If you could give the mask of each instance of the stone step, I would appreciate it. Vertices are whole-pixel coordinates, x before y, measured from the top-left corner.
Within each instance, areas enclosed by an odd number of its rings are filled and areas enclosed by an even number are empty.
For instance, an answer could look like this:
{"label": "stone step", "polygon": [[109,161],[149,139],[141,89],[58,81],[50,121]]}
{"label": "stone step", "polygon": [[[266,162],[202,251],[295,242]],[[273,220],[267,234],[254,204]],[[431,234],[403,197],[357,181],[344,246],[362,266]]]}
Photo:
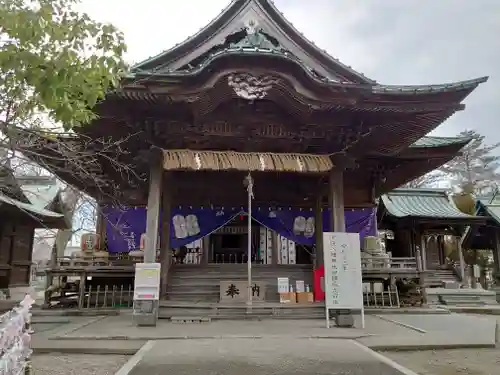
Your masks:
{"label": "stone step", "polygon": [[324,308],[282,308],[265,308],[253,307],[251,313],[247,313],[246,308],[227,308],[219,309],[215,308],[211,309],[195,308],[175,308],[161,307],[159,311],[159,319],[170,319],[177,316],[188,317],[206,317],[212,320],[236,320],[259,319],[324,319]]}
{"label": "stone step", "polygon": [[[185,271],[175,270],[174,269],[173,274],[178,275],[247,275],[247,270],[242,271],[230,269],[226,270],[203,270],[191,271],[183,270]],[[277,277],[286,277],[286,275],[312,275],[312,271],[299,271],[301,270],[285,272],[269,270],[259,270],[261,271],[252,270],[252,274],[259,275],[265,275]]]}
{"label": "stone step", "polygon": [[481,300],[482,297],[478,295],[458,294],[447,294],[443,296],[443,299],[450,300],[466,300],[470,301],[472,300],[476,301]]}
{"label": "stone step", "polygon": [[201,283],[203,284],[197,283],[177,283],[175,284],[170,284],[169,286],[169,290],[182,291],[190,291],[197,290],[214,291],[218,292],[220,288],[220,284],[218,283]]}

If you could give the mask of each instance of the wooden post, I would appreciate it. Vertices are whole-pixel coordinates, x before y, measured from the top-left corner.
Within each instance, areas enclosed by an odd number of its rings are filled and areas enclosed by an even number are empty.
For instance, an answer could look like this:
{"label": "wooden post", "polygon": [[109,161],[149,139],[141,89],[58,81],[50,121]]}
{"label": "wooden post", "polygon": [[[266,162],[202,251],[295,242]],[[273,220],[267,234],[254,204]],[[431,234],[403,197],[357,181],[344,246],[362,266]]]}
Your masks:
{"label": "wooden post", "polygon": [[146,233],[144,255],[144,263],[152,263],[156,261],[156,253],[158,246],[158,236],[160,212],[162,178],[163,172],[163,168],[161,164],[157,163],[158,164],[151,167],[149,183],[149,190],[147,208],[146,229]]}
{"label": "wooden post", "polygon": [[329,198],[331,213],[330,231],[335,232],[346,232],[344,205],[344,191],[343,187],[344,183],[343,178],[343,170],[337,168],[333,168],[330,172],[329,177],[329,190],[330,200]]}
{"label": "wooden post", "polygon": [[86,280],[86,274],[84,271],[80,276],[79,292],[78,307],[79,309],[83,309],[84,307],[85,296]]}
{"label": "wooden post", "polygon": [[276,265],[279,264],[279,260],[280,254],[281,256],[280,250],[278,247],[278,233],[274,231],[271,231],[271,242],[272,250],[271,248],[272,254],[272,265]]}
{"label": "wooden post", "polygon": [[420,236],[421,250],[421,257],[422,267],[422,271],[426,271],[427,269],[427,249],[426,251],[427,244],[426,237],[424,233],[419,228],[418,232],[418,236]]}
{"label": "wooden post", "polygon": [[460,275],[462,285],[465,281],[466,283],[465,270],[465,264],[462,246],[462,242],[461,237],[458,237],[457,245],[457,249],[459,257],[460,269]]}
{"label": "wooden post", "polygon": [[500,237],[498,228],[493,228],[492,231],[493,242],[492,246],[493,252],[494,268],[493,272],[495,280],[495,282],[498,277],[498,275],[500,271]]}
{"label": "wooden post", "polygon": [[210,235],[208,235],[202,238],[202,259],[201,264],[206,265],[209,263],[210,255]]}
{"label": "wooden post", "polygon": [[172,258],[172,253],[170,243],[170,237],[171,233],[170,229],[171,219],[171,189],[172,177],[167,171],[163,175],[163,186],[161,200],[162,200],[161,209],[162,214],[161,233],[160,256],[159,255],[161,266],[161,290],[160,288],[161,295],[165,295],[167,291],[168,274]]}
{"label": "wooden post", "polygon": [[98,204],[97,207],[96,233],[98,236],[99,241],[97,245],[100,251],[104,251],[105,249],[106,237],[106,218],[104,217],[104,213],[103,213],[101,204]]}
{"label": "wooden post", "polygon": [[322,203],[322,197],[319,193],[316,198],[315,215],[315,236],[316,246],[315,261],[315,265],[314,263],[315,268],[321,268],[324,264],[323,241],[323,226]]}

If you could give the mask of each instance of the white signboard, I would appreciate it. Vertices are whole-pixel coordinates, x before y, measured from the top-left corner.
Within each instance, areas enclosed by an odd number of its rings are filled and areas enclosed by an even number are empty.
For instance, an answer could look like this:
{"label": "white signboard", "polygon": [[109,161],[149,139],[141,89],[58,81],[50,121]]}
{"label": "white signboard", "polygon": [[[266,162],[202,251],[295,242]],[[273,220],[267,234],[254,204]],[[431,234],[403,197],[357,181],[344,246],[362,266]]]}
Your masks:
{"label": "white signboard", "polygon": [[297,293],[301,293],[305,292],[305,284],[304,280],[297,280],[296,283],[296,291]]}
{"label": "white signboard", "polygon": [[278,289],[278,293],[282,294],[283,293],[288,293],[289,291],[289,278],[284,277],[281,277],[277,278]]}
{"label": "white signboard", "polygon": [[364,318],[362,284],[361,255],[360,242],[359,234],[355,233],[333,232],[324,232],[323,237],[324,260],[325,274],[324,278],[325,286],[325,301],[327,324],[329,327],[329,309],[341,310],[343,309],[352,310],[361,310],[362,320],[364,327]]}
{"label": "white signboard", "polygon": [[134,300],[159,300],[160,292],[160,287],[161,267],[160,263],[137,263],[135,266],[134,295]]}

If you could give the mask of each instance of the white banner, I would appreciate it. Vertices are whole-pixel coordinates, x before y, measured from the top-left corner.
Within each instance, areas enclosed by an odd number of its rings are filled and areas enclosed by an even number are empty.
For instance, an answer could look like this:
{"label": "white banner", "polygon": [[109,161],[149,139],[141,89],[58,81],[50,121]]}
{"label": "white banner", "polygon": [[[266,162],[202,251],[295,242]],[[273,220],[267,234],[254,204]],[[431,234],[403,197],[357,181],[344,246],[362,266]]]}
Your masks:
{"label": "white banner", "polygon": [[327,309],[338,309],[363,310],[362,278],[360,241],[359,234],[355,233],[331,232],[324,232],[323,237],[324,260],[325,274],[325,303]]}

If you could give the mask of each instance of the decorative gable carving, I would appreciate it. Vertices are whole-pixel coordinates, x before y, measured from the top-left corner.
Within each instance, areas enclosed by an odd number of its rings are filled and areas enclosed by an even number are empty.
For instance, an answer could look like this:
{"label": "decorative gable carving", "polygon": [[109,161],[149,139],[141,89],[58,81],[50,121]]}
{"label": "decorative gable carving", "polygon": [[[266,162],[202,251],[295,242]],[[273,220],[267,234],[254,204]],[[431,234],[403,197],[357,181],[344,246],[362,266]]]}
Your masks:
{"label": "decorative gable carving", "polygon": [[269,0],[236,0],[220,15],[206,27],[196,35],[170,50],[135,66],[135,70],[152,70],[159,73],[165,73],[179,71],[188,71],[199,66],[209,58],[225,50],[243,48],[254,48],[256,52],[260,50],[272,50],[286,54],[300,61],[314,74],[322,79],[337,82],[370,83],[374,82],[337,61],[305,39],[277,10]]}

